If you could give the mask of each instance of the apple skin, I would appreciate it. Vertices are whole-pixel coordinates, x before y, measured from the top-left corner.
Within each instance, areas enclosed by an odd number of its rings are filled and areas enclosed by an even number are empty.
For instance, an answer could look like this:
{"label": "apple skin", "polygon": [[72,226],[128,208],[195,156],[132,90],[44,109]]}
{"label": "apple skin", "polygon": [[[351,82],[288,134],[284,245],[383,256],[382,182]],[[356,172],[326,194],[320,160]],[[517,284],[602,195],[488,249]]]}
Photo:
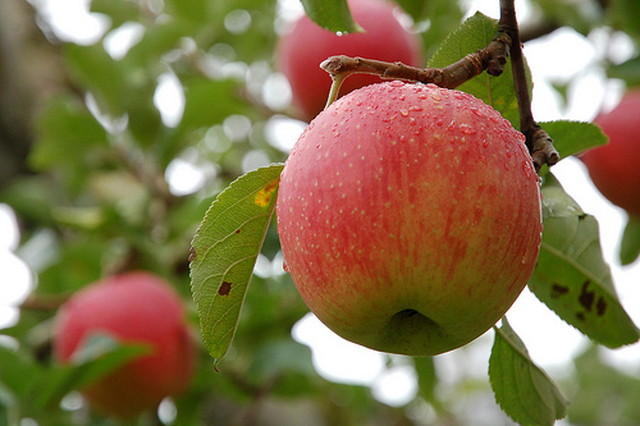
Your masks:
{"label": "apple skin", "polygon": [[147,344],[152,352],[126,364],[104,378],[81,391],[91,406],[104,414],[126,419],[134,417],[149,409],[154,409],[163,398],[179,393],[187,388],[195,366],[196,346],[189,332],[181,299],[161,278],[145,271],[133,271],[103,279],[81,290],[65,303],[56,317],[54,341],[54,355],[61,363],[70,362],[73,355],[90,335],[96,333],[106,334],[120,342],[133,342]]}
{"label": "apple skin", "polygon": [[469,94],[430,85],[410,84],[394,81],[363,87],[338,100],[311,122],[293,148],[282,173],[276,210],[278,229],[287,269],[307,306],[326,325],[343,338],[380,351],[417,356],[438,354],[460,347],[484,333],[502,317],[521,292],[533,272],[542,236],[540,185],[522,136],[495,110]]}
{"label": "apple skin", "polygon": [[609,144],[597,147],[586,152],[580,157],[586,166],[593,182],[600,192],[612,203],[626,210],[631,216],[640,217],[640,89],[636,89],[626,93],[619,104],[610,112],[600,115],[594,120],[609,138]]}
{"label": "apple skin", "polygon": [[[276,53],[276,66],[288,78],[292,91],[293,104],[302,119],[309,121],[324,108],[331,85],[331,76],[319,67],[320,63],[332,56],[339,55],[356,56],[393,62],[398,61],[415,66],[422,66],[420,43],[418,37],[405,29],[394,15],[395,5],[382,0],[349,0],[349,7],[355,20],[367,32],[348,34],[340,36],[317,25],[304,15],[295,23],[292,29],[280,39]],[[340,94],[344,94],[363,86],[382,81],[378,76],[361,74],[351,76],[343,83]]]}

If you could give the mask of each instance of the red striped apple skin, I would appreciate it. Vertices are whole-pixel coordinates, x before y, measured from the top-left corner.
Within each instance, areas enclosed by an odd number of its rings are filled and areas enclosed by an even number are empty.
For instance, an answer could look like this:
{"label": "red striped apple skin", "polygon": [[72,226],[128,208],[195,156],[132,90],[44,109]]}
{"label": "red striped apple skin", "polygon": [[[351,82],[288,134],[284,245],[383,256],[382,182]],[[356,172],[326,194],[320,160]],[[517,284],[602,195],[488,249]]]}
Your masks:
{"label": "red striped apple skin", "polygon": [[640,218],[640,89],[635,89],[626,93],[619,104],[612,110],[596,117],[595,121],[609,138],[609,144],[592,149],[581,156],[581,160],[585,163],[592,181],[601,193],[614,204],[624,209],[632,216]]}
{"label": "red striped apple skin", "polygon": [[541,240],[541,204],[539,183],[521,133],[492,108],[469,94],[432,86],[394,81],[368,86],[343,97],[313,120],[294,146],[282,174],[277,205],[277,225],[287,268],[304,301],[320,320],[341,337],[376,350],[409,355],[434,355],[455,349],[477,338],[497,322],[514,302],[533,272]]}

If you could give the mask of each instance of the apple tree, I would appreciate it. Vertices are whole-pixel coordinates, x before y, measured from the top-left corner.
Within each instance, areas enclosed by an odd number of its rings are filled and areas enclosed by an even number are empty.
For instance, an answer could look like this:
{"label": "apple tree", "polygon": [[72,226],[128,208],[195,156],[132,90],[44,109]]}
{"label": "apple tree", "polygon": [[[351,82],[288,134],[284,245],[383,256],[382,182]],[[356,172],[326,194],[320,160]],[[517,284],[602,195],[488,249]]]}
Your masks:
{"label": "apple tree", "polygon": [[[611,132],[603,118],[619,99],[600,93],[610,101],[582,121],[564,119],[584,85],[578,72],[548,85],[559,111],[554,118],[536,98],[539,65],[526,56],[527,48],[566,34],[597,52],[587,65],[598,73],[600,86],[631,94],[639,83],[640,7],[635,0],[598,1],[493,0],[488,11],[477,11],[480,2],[440,0],[226,0],[94,0],[56,12],[55,2],[10,0],[0,3],[0,206],[10,225],[2,224],[0,297],[17,293],[0,314],[0,425],[416,424],[638,424],[638,376],[609,362],[606,354],[637,343],[640,335],[611,267],[635,268],[640,250],[637,138],[618,150],[618,138],[638,131],[638,108],[626,108]],[[310,311],[339,336],[376,351],[378,376],[406,371],[411,385],[389,390],[383,382],[349,380],[329,375],[318,366],[318,344],[309,346],[295,331]],[[511,315],[524,291],[534,294],[548,312],[581,335],[581,351],[561,368],[543,369]],[[580,158],[624,196],[624,232],[614,254],[602,250],[600,222],[570,195],[579,192],[556,171],[565,162],[579,165]],[[554,72],[557,58],[571,54],[561,42],[545,42],[545,68]],[[139,289],[141,277],[170,288],[169,295],[158,298]],[[101,283],[117,281],[130,288],[81,300]],[[381,390],[408,395],[393,403],[380,396]],[[350,359],[335,348],[337,363],[362,362]],[[610,158],[597,157],[597,150],[611,148]],[[60,16],[75,17],[61,25]]]}

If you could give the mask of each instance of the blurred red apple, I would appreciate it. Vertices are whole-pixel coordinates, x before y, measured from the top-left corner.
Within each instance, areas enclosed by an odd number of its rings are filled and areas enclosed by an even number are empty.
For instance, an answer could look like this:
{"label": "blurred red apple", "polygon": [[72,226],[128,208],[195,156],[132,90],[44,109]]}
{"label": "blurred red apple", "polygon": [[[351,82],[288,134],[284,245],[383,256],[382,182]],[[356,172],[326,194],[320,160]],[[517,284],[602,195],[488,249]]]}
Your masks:
{"label": "blurred red apple", "polygon": [[[300,18],[289,33],[283,36],[279,43],[276,58],[277,66],[287,78],[291,86],[294,106],[302,118],[308,121],[314,117],[324,108],[331,84],[331,77],[318,65],[330,56],[339,55],[356,56],[387,61],[399,61],[409,65],[422,66],[420,44],[417,36],[403,27],[396,17],[397,6],[383,0],[349,0],[349,6],[355,21],[367,32],[348,34],[340,36],[315,24],[305,15]],[[378,76],[360,74],[351,76],[344,81],[341,90],[342,95],[362,86],[382,81]]]}
{"label": "blurred red apple", "polygon": [[162,279],[150,273],[137,271],[106,278],[85,288],[76,294],[63,306],[58,314],[54,342],[54,354],[61,362],[69,362],[90,335],[97,333],[105,334],[121,342],[149,344],[150,353],[134,360],[102,379],[84,389],[83,393],[90,405],[105,414],[123,418],[132,418],[146,410],[154,409],[163,398],[185,390],[192,374],[195,360],[195,345],[189,333],[181,299]]}
{"label": "blurred red apple", "polygon": [[321,321],[344,338],[376,350],[411,355],[435,355],[462,346],[484,333],[502,317],[523,289],[533,272],[541,240],[541,211],[539,182],[521,133],[492,108],[468,94],[431,85],[407,84],[396,81],[367,86],[350,93],[319,114],[303,133],[290,154],[282,174],[277,205],[278,231],[288,271],[306,303]]}
{"label": "blurred red apple", "polygon": [[609,144],[586,151],[581,157],[589,172],[591,179],[600,192],[612,203],[624,209],[632,216],[640,217],[640,89],[635,89],[625,94],[618,106],[609,112],[598,116],[595,121],[609,138]]}

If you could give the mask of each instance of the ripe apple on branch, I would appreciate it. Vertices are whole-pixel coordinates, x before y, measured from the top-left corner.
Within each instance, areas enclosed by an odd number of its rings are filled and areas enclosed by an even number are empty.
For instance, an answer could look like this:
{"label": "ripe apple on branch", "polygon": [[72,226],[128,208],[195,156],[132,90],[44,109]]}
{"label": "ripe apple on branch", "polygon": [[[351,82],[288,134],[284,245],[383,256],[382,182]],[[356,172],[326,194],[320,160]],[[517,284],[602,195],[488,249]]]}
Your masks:
{"label": "ripe apple on branch", "polygon": [[[496,36],[488,46],[444,68],[425,69],[357,57],[333,56],[321,64],[334,78],[327,109],[318,115],[300,138],[286,162],[282,176],[276,214],[283,253],[294,283],[313,312],[330,328],[347,339],[378,350],[415,355],[433,355],[459,347],[481,335],[503,316],[531,277],[540,242],[541,228],[539,185],[533,166],[539,170],[545,161],[553,165],[559,158],[546,132],[542,131],[531,116],[528,94],[520,50],[515,14],[504,12]],[[494,76],[501,75],[508,54],[512,55],[514,78],[518,90],[521,124],[528,141],[489,106],[471,96],[450,90],[487,70]],[[353,74],[362,72],[388,78],[438,84],[442,89],[429,85],[378,84],[350,93],[333,106],[342,83]]]}
{"label": "ripe apple on branch", "polygon": [[[381,351],[414,355],[435,355],[458,347],[480,336],[501,318],[527,283],[536,261],[542,228],[538,178],[524,143],[524,137],[492,108],[468,94],[427,84],[408,84],[394,81],[361,88],[340,99],[319,115],[305,131],[290,154],[282,174],[277,205],[278,230],[286,264],[296,286],[313,312],[332,330],[347,339]],[[384,100],[374,104],[371,99]]]}

